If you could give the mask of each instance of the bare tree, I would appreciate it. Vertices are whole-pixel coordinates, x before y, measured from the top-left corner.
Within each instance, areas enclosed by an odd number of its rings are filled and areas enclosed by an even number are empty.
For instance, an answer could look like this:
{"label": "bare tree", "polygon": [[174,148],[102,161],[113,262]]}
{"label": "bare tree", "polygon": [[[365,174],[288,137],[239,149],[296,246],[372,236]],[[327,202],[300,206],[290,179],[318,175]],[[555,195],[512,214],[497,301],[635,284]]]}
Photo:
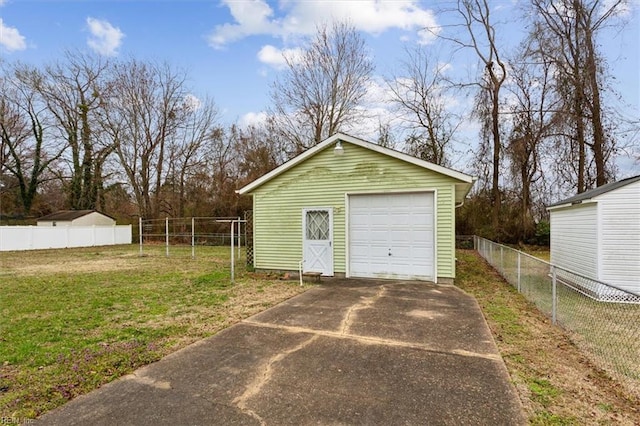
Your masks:
{"label": "bare tree", "polygon": [[113,88],[106,102],[105,112],[101,119],[105,130],[113,141],[120,164],[131,188],[141,216],[148,218],[156,218],[160,213],[160,201],[162,185],[166,175],[166,162],[169,143],[185,120],[189,112],[184,74],[174,71],[170,66],[147,63],[135,60],[115,64],[113,71]]}
{"label": "bare tree", "polygon": [[237,177],[239,181],[239,185],[243,185],[257,179],[284,163],[287,159],[276,132],[273,128],[273,123],[268,122],[261,125],[253,125],[243,128],[233,125],[230,130],[230,136],[233,143],[236,161]]}
{"label": "bare tree", "polygon": [[222,131],[217,122],[218,112],[212,99],[198,100],[192,97],[188,97],[185,120],[176,130],[170,141],[168,149],[167,177],[163,186],[165,192],[171,187],[171,193],[165,196],[166,210],[171,211],[173,216],[184,217],[186,212],[187,200],[187,186],[189,180],[198,178],[203,169],[207,168],[207,153],[215,152],[216,148],[215,142],[222,139]]}
{"label": "bare tree", "polygon": [[272,103],[270,114],[278,131],[291,145],[290,154],[296,154],[318,143],[327,137],[353,124],[363,116],[362,104],[374,66],[367,52],[364,40],[352,25],[345,23],[334,23],[331,27],[321,26],[308,48],[299,56],[289,55],[285,56],[287,68],[282,77],[274,82],[271,93]]}
{"label": "bare tree", "polygon": [[458,0],[454,13],[461,22],[455,26],[463,28],[463,34],[458,37],[439,34],[441,38],[449,41],[459,48],[472,51],[482,64],[482,75],[470,85],[478,87],[482,94],[476,97],[476,107],[483,126],[483,140],[487,134],[491,137],[492,159],[491,193],[492,203],[492,219],[494,226],[498,228],[501,202],[500,185],[500,166],[502,145],[500,123],[501,91],[507,77],[507,67],[501,58],[501,54],[496,35],[496,28],[491,16],[491,8],[487,0]]}
{"label": "bare tree", "polygon": [[388,148],[394,149],[396,144],[391,122],[389,120],[383,121],[379,116],[378,121],[378,129],[377,144],[383,147]]}
{"label": "bare tree", "polygon": [[0,77],[0,130],[2,150],[2,171],[6,170],[14,177],[17,182],[22,211],[25,216],[30,214],[40,185],[48,178],[50,167],[62,154],[63,149],[50,143],[52,139],[48,138],[46,133],[49,129],[46,106],[33,87],[42,78],[37,69],[24,65],[18,64],[13,67],[4,70],[4,75]]}
{"label": "bare tree", "polygon": [[443,74],[446,66],[431,58],[426,51],[419,48],[413,51],[407,51],[407,58],[402,64],[402,75],[394,76],[386,81],[392,95],[392,101],[396,104],[399,113],[411,133],[406,139],[408,153],[436,164],[446,166],[450,163],[448,159],[449,149],[455,133],[461,121],[455,117],[453,112],[447,109],[446,96],[446,81]]}
{"label": "bare tree", "polygon": [[565,101],[564,113],[567,120],[572,124],[573,137],[568,140],[575,145],[574,151],[577,162],[576,172],[577,178],[576,187],[578,194],[589,188],[589,157],[586,149],[591,151],[595,173],[595,186],[605,185],[609,176],[607,163],[615,144],[606,132],[605,115],[601,93],[604,86],[604,57],[598,52],[597,35],[626,5],[626,0],[609,1],[601,0],[532,0],[533,13],[537,17],[532,30],[541,35],[542,41],[538,54],[554,64],[556,75],[556,88]]}
{"label": "bare tree", "polygon": [[113,151],[113,143],[101,147],[99,134],[100,127],[96,121],[96,110],[102,107],[101,102],[107,88],[103,75],[109,64],[98,57],[77,53],[66,52],[65,62],[59,62],[46,66],[42,77],[35,88],[42,96],[50,112],[70,151],[70,172],[68,190],[68,205],[74,209],[95,209],[102,186],[102,167],[107,158]]}
{"label": "bare tree", "polygon": [[552,65],[547,62],[527,62],[528,46],[525,42],[521,48],[521,54],[512,61],[511,83],[508,87],[512,95],[510,107],[511,128],[506,149],[509,161],[513,185],[519,193],[519,219],[516,227],[519,235],[515,236],[521,242],[530,239],[535,232],[535,222],[533,214],[533,202],[532,195],[533,187],[538,181],[543,179],[542,162],[544,146],[549,146],[548,139],[557,127],[559,116],[556,112],[560,101],[552,89]]}

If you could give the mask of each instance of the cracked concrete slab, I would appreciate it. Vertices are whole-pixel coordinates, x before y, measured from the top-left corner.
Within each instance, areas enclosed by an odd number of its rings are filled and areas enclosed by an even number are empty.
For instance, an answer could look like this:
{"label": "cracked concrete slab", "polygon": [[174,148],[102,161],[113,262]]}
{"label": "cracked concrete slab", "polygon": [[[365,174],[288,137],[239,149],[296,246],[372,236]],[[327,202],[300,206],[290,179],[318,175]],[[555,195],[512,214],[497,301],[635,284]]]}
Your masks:
{"label": "cracked concrete slab", "polygon": [[[387,297],[377,300],[372,309],[362,310],[357,313],[357,320],[351,328],[352,333],[364,336],[375,336],[408,342],[418,342],[435,346],[441,351],[462,350],[483,353],[492,353],[496,351],[492,336],[483,319],[481,311],[473,299],[456,297],[458,290],[451,288],[436,297],[431,296],[427,299],[414,299]],[[476,317],[477,321],[471,321],[469,317]],[[387,312],[395,312],[390,317]]]}
{"label": "cracked concrete slab", "polygon": [[[278,424],[280,419],[286,418],[288,424],[332,424],[337,421],[343,424],[509,424],[520,415],[518,404],[504,404],[504,396],[511,393],[510,385],[495,366],[496,361],[475,357],[458,357],[452,361],[450,354],[432,352],[427,355],[421,349],[408,349],[383,345],[367,346],[345,340],[337,341],[322,336],[304,349],[282,360],[279,370],[264,387],[262,395],[249,403],[267,424]],[[487,383],[498,384],[489,389]]]}
{"label": "cracked concrete slab", "polygon": [[328,287],[316,287],[279,306],[278,309],[270,309],[252,317],[252,321],[283,325],[305,327],[318,330],[337,330],[341,328],[346,315],[353,306],[358,304],[377,293],[378,289],[373,287],[348,288]]}
{"label": "cracked concrete slab", "polygon": [[525,424],[522,410],[501,359],[475,300],[452,286],[438,286],[428,283],[375,280],[333,280],[160,360],[45,415],[37,422],[46,425],[179,424],[201,425],[222,424],[257,425],[308,424]]}

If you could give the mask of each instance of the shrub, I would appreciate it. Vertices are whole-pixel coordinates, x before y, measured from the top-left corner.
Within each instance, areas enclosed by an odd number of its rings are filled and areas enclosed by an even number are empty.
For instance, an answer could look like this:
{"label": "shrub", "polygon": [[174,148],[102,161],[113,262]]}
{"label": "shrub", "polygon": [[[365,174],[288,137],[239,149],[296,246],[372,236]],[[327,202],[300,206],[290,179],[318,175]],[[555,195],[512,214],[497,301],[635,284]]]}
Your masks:
{"label": "shrub", "polygon": [[536,224],[535,241],[535,245],[545,246],[549,247],[550,243],[550,225],[549,221],[541,221]]}

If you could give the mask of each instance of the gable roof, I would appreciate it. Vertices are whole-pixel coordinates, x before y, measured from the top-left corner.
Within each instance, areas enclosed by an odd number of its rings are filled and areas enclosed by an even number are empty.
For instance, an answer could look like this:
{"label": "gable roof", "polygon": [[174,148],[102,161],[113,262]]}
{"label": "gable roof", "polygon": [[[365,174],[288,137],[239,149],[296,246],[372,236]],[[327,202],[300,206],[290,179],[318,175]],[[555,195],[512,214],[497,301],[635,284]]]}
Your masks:
{"label": "gable roof", "polygon": [[581,193],[558,202],[551,204],[546,208],[549,209],[556,207],[577,204],[591,199],[606,193],[636,182],[640,181],[640,175],[613,182]]}
{"label": "gable roof", "polygon": [[115,220],[114,218],[103,213],[98,212],[95,210],[61,210],[44,216],[37,219],[37,221],[71,221],[76,219],[87,215],[91,213],[97,213]]}
{"label": "gable roof", "polygon": [[[342,133],[336,133],[323,141],[273,170],[236,191],[239,194],[247,194],[271,180],[313,156],[319,152],[332,146],[340,141],[355,145],[410,163],[428,170],[433,171],[457,180],[461,183],[456,184],[456,201],[462,201],[469,191],[476,179],[475,177],[441,166],[420,159],[398,151],[383,147],[374,143]],[[458,190],[462,193],[459,198]]]}

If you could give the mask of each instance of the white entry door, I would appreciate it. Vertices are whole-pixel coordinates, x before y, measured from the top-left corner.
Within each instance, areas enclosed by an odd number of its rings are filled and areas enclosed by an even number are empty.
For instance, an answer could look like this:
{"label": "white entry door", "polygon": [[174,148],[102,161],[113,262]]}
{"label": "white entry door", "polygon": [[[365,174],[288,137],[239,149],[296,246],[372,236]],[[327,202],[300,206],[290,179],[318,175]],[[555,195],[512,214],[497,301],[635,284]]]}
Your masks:
{"label": "white entry door", "polygon": [[309,208],[303,210],[303,272],[319,272],[326,276],[334,276],[333,263],[333,243],[332,239],[333,233],[332,224],[333,220],[331,208]]}
{"label": "white entry door", "polygon": [[350,276],[361,277],[392,278],[434,280],[435,249],[434,232],[434,194],[430,192],[415,193],[377,194],[355,195],[349,196],[349,254]]}

